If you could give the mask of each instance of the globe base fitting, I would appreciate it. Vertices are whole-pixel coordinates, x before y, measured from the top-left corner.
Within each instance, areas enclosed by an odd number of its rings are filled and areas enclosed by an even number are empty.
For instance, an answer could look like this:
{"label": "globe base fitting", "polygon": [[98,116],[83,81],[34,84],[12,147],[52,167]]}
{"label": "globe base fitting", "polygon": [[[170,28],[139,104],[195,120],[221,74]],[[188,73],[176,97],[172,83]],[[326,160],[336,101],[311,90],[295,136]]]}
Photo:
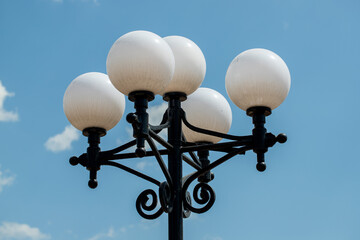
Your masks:
{"label": "globe base fitting", "polygon": [[175,98],[180,98],[178,99],[182,102],[186,100],[187,98],[187,94],[186,94],[182,92],[168,92],[170,93],[165,93],[163,97],[163,101],[164,100],[168,102],[170,99]]}
{"label": "globe base fitting", "polygon": [[83,135],[87,137],[90,136],[91,133],[96,133],[94,134],[99,135],[99,137],[101,137],[105,136],[107,132],[106,131],[105,129],[97,127],[88,127],[90,128],[85,128],[82,133],[83,133]]}
{"label": "globe base fitting", "polygon": [[265,114],[263,115],[267,116],[271,115],[272,111],[271,112],[271,108],[262,106],[257,106],[255,107],[251,107],[247,109],[246,114],[251,117],[255,115],[256,114]]}
{"label": "globe base fitting", "polygon": [[135,102],[136,98],[144,98],[148,100],[149,101],[150,101],[154,100],[155,96],[154,93],[153,93],[149,91],[135,91],[130,93],[129,92],[128,98],[130,101]]}

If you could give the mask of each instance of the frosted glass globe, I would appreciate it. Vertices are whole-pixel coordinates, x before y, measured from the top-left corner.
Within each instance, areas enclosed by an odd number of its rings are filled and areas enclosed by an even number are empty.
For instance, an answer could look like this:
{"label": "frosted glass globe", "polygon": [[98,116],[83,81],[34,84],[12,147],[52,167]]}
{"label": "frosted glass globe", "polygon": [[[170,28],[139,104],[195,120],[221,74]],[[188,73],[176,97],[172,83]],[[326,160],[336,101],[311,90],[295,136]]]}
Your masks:
{"label": "frosted glass globe", "polygon": [[66,90],[63,100],[63,108],[66,116],[71,124],[76,128],[82,131],[86,128],[93,127],[103,128],[104,129],[109,130],[115,126],[120,121],[125,109],[125,98],[112,84],[106,74],[95,72],[89,72],[79,76],[72,81]]}
{"label": "frosted glass globe", "polygon": [[168,43],[172,50],[175,58],[175,71],[172,79],[169,85],[162,91],[162,95],[169,92],[182,92],[189,95],[195,91],[201,84],[204,79],[206,71],[206,63],[205,58],[201,50],[194,42],[187,38],[179,36],[168,36],[163,39]]}
{"label": "frosted glass globe", "polygon": [[174,73],[175,63],[174,56],[170,47],[161,37],[151,32],[145,31],[134,31],[126,34],[117,39],[109,51],[106,64],[109,77],[114,86],[121,92],[126,95],[134,91],[149,91],[158,94],[170,83]]}
{"label": "frosted glass globe", "polygon": [[278,55],[271,51],[264,49],[250,49],[239,54],[231,63],[227,71],[225,80],[227,93],[232,101],[240,108],[246,111],[249,107],[262,106],[274,109],[280,105],[284,101],[288,94],[291,80],[289,71],[287,66],[283,60]]}
{"label": "frosted glass globe", "polygon": [[[221,94],[214,90],[207,88],[199,88],[192,94],[188,96],[187,100],[182,103],[182,107],[186,113],[186,117],[189,123],[197,127],[205,129],[219,132],[223,133],[227,133],[231,126],[232,118],[232,114],[231,109],[228,102]],[[199,133],[191,130],[183,124],[183,132],[188,142],[209,142],[214,143],[219,142],[221,138]]]}

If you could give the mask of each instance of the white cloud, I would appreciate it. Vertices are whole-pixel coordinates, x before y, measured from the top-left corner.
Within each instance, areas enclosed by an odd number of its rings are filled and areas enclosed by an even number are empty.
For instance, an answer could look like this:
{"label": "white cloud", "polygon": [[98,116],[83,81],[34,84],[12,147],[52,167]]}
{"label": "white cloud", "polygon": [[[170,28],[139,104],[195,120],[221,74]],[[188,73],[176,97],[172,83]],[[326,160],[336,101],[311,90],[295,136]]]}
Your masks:
{"label": "white cloud", "polygon": [[0,121],[8,122],[9,121],[18,121],[18,113],[10,111],[5,110],[4,107],[4,102],[7,97],[11,97],[15,95],[14,93],[11,93],[6,90],[1,81],[0,82]]}
{"label": "white cloud", "polygon": [[142,161],[137,163],[136,166],[137,169],[141,171],[142,171],[147,167],[153,166],[154,164],[153,162],[149,162],[149,159]]}
{"label": "white cloud", "polygon": [[288,30],[290,26],[289,22],[285,21],[283,23],[283,30],[286,31]]}
{"label": "white cloud", "polygon": [[150,107],[149,107],[148,111],[149,117],[149,123],[155,125],[161,124],[160,123],[166,110],[168,106],[168,104],[164,102],[164,103]]}
{"label": "white cloud", "polygon": [[131,139],[132,141],[133,137],[133,128],[131,127],[126,127],[125,130],[130,140]]}
{"label": "white cloud", "polygon": [[95,4],[95,5],[99,5],[100,4],[98,0],[82,0],[82,2],[91,2]]}
{"label": "white cloud", "polygon": [[[107,232],[102,232],[95,235],[90,238],[86,239],[89,240],[96,240],[117,239],[135,239],[135,235],[137,237],[139,232],[147,231],[151,231],[160,226],[159,220],[152,221],[144,220],[146,219],[141,219],[141,221],[135,224],[129,224],[124,226],[118,227],[115,228],[111,226],[108,230]],[[160,208],[160,202],[159,204],[158,208],[159,206]],[[0,240],[2,240],[1,237]]]}
{"label": "white cloud", "polygon": [[0,226],[0,240],[9,240],[24,239],[39,240],[46,239],[50,239],[50,235],[45,234],[40,232],[41,231],[37,228],[31,227],[29,225],[25,224],[21,224],[13,222],[3,222]]}
{"label": "white cloud", "polygon": [[[163,104],[153,106],[148,109],[149,117],[149,123],[153,125],[158,125],[160,124],[164,114],[168,107],[168,105],[166,102],[162,103]],[[159,136],[166,140],[167,138],[167,130],[165,129],[159,133]],[[157,144],[158,147],[161,145]]]}
{"label": "white cloud", "polygon": [[216,237],[207,235],[202,239],[205,240],[222,240],[222,238],[220,237]]}
{"label": "white cloud", "polygon": [[128,229],[126,227],[122,227],[118,230],[122,233],[126,233]]}
{"label": "white cloud", "polygon": [[[140,228],[140,229],[145,231],[154,229],[154,228],[159,226],[160,225],[159,221],[150,221],[143,219],[141,219],[141,223],[138,225]],[[159,206],[159,203],[158,204]]]}
{"label": "white cloud", "polygon": [[[98,5],[100,4],[98,0],[80,0],[80,2],[89,3],[93,3],[94,5]],[[63,0],[51,0],[53,2],[58,3],[62,3],[65,1]],[[74,2],[77,0],[68,0],[68,2]]]}
{"label": "white cloud", "polygon": [[72,142],[78,140],[80,135],[77,129],[70,125],[66,126],[63,132],[52,137],[51,137],[46,141],[45,146],[47,150],[54,152],[58,152],[66,150],[71,149],[71,146]]}
{"label": "white cloud", "polygon": [[4,172],[0,170],[0,192],[2,192],[3,188],[3,187],[8,186],[10,186],[14,181],[15,180],[15,176],[14,175],[10,175],[9,176],[8,171],[6,171]]}
{"label": "white cloud", "polygon": [[114,228],[112,227],[110,227],[107,233],[101,233],[97,234],[94,236],[88,239],[89,240],[97,240],[107,238],[113,238],[115,234]]}

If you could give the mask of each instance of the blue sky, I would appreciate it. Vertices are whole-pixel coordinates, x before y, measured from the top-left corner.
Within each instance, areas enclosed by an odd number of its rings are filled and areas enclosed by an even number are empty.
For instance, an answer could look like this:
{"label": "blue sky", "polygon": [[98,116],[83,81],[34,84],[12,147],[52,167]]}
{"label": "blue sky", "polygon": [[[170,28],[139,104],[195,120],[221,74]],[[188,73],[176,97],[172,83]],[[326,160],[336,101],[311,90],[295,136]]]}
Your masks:
{"label": "blue sky", "polygon": [[[277,145],[266,154],[268,169],[263,174],[255,170],[255,155],[251,153],[231,160],[214,171],[215,179],[211,184],[218,196],[212,210],[200,215],[194,214],[184,221],[184,238],[202,240],[299,240],[338,239],[355,240],[360,238],[360,200],[359,147],[357,122],[360,117],[358,109],[360,86],[358,78],[360,49],[360,2],[353,0],[337,1],[279,0],[245,1],[140,1],[89,0],[0,0],[0,150],[0,239],[106,240],[115,239],[167,239],[167,219],[165,215],[153,221],[144,220],[136,213],[135,200],[142,191],[154,186],[125,172],[104,166],[99,173],[99,187],[93,191],[87,187],[88,173],[84,168],[69,166],[68,157],[82,154],[88,145],[86,139],[70,127],[62,109],[62,98],[68,84],[81,73],[96,71],[106,73],[106,56],[113,42],[122,35],[132,30],[149,30],[161,36],[180,35],[191,39],[203,50],[207,64],[207,73],[202,86],[215,89],[225,96],[231,105],[233,115],[232,134],[248,135],[252,128],[251,119],[231,102],[226,93],[224,79],[227,68],[233,58],[244,50],[260,47],[274,51],[284,59],[291,73],[292,83],[288,99],[268,118],[267,129],[276,134],[284,131],[289,139],[285,145]],[[109,149],[129,140],[129,126],[124,119],[102,140],[101,149]],[[160,179],[164,179],[155,160],[124,160],[127,165]],[[156,117],[163,108],[159,96],[151,105],[151,114]],[[132,106],[128,100],[125,113],[132,112]]]}

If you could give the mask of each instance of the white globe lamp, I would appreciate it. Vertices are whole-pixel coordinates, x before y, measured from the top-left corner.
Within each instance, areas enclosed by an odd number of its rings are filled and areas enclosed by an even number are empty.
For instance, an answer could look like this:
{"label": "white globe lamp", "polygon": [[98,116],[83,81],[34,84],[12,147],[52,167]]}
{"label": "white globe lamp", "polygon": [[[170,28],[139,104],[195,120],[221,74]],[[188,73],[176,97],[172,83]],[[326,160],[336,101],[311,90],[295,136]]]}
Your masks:
{"label": "white globe lamp", "polygon": [[174,74],[175,62],[173,52],[167,43],[160,36],[148,31],[134,31],[126,34],[117,39],[108,53],[106,65],[108,74],[111,81],[116,88],[125,95],[129,95],[129,93],[139,91],[147,91],[156,94],[160,93],[170,82]]}
{"label": "white globe lamp", "polygon": [[[182,106],[186,114],[187,121],[192,125],[200,128],[214,131],[226,134],[229,130],[231,126],[232,120],[232,113],[229,104],[225,98],[218,92],[212,89],[206,88],[199,88],[192,94],[188,96],[187,100],[182,103]],[[221,138],[200,133],[193,131],[187,127],[183,123],[183,132],[187,141],[192,142],[206,142],[215,143],[219,142]]]}
{"label": "white globe lamp", "polygon": [[175,58],[175,69],[173,77],[169,84],[162,92],[162,96],[163,95],[170,92],[180,92],[189,95],[198,89],[204,79],[206,71],[206,63],[205,58],[201,50],[194,42],[187,38],[180,36],[169,36],[164,38],[172,50]]}
{"label": "white globe lamp", "polygon": [[271,51],[264,49],[250,49],[239,54],[231,63],[228,68],[225,81],[227,93],[232,101],[240,108],[246,111],[250,108],[257,107],[266,107],[272,110],[276,108],[284,101],[288,94],[290,87],[290,74],[286,64],[278,55]]}
{"label": "white globe lamp", "polygon": [[66,90],[63,100],[63,108],[66,116],[70,123],[76,128],[81,131],[88,128],[99,128],[107,131],[111,129],[120,121],[125,109],[125,98],[123,94],[118,91],[112,84],[106,74],[95,72],[89,72],[79,76],[72,81]]}

